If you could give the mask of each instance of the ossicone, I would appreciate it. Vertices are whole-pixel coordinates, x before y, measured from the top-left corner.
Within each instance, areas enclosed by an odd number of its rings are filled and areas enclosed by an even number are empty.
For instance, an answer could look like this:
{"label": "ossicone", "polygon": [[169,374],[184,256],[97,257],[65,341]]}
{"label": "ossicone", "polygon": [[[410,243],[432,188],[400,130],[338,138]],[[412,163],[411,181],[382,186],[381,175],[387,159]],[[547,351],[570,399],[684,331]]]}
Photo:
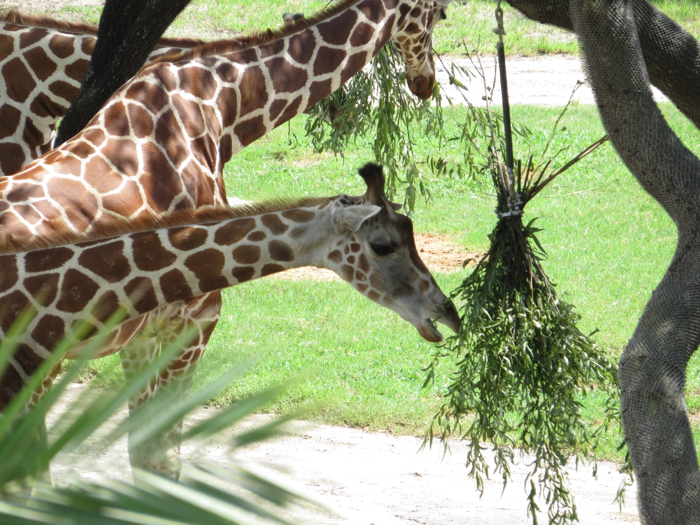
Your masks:
{"label": "ossicone", "polygon": [[382,166],[374,163],[367,163],[357,171],[367,185],[366,197],[369,202],[386,208],[389,203],[385,193],[385,178],[383,174]]}

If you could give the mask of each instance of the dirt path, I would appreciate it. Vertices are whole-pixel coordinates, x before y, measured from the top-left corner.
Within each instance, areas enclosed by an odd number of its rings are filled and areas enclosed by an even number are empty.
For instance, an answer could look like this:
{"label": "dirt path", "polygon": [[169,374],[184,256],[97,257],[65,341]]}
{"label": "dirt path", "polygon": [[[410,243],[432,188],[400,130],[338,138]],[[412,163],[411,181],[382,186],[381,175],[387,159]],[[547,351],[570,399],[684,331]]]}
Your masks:
{"label": "dirt path", "polygon": [[[513,482],[503,491],[498,479],[486,480],[484,496],[480,498],[474,481],[468,477],[465,466],[466,447],[458,442],[451,443],[451,452],[444,457],[441,445],[419,452],[421,440],[415,437],[401,437],[349,428],[296,422],[289,426],[290,435],[231,454],[226,444],[233,435],[232,431],[223,432],[213,441],[204,446],[187,443],[183,445],[183,458],[190,461],[205,460],[224,467],[240,464],[310,496],[335,511],[322,514],[304,512],[295,514],[300,523],[324,525],[396,525],[413,524],[436,525],[524,525],[530,523],[526,515],[526,496],[523,483],[529,462],[524,457],[514,468]],[[598,480],[592,477],[590,468],[583,467],[570,473],[571,484],[578,506],[581,525],[637,524],[635,488],[628,489],[628,502],[622,513],[613,501],[622,477],[612,463],[599,463]],[[125,438],[108,451],[95,453],[86,446],[76,454],[61,456],[52,465],[53,480],[68,484],[73,475],[93,481],[107,477],[129,481],[130,475]],[[48,422],[51,426],[81,390],[81,385],[73,385]],[[186,421],[186,425],[209,416],[214,409],[201,408]],[[255,425],[269,420],[269,416],[256,416],[247,425]],[[546,514],[539,514],[539,523],[547,523]],[[117,417],[126,417],[125,407]]]}
{"label": "dirt path", "polygon": [[[511,105],[523,104],[547,106],[563,106],[568,102],[577,83],[583,82],[573,96],[572,101],[577,104],[594,104],[594,98],[590,86],[585,83],[586,78],[578,57],[567,55],[547,55],[534,57],[506,57],[506,62],[509,100]],[[476,106],[484,106],[484,78],[488,87],[493,86],[492,97],[494,105],[502,105],[500,83],[496,77],[496,65],[493,57],[484,57],[479,65],[468,59],[445,60],[438,65],[437,78],[444,96],[456,104],[464,104],[465,100]],[[449,83],[448,72],[453,70],[452,64],[467,71],[467,74],[459,71],[454,75],[468,88],[466,92]],[[667,100],[657,89],[653,88],[654,97],[658,101]],[[477,72],[483,69],[483,76]]]}

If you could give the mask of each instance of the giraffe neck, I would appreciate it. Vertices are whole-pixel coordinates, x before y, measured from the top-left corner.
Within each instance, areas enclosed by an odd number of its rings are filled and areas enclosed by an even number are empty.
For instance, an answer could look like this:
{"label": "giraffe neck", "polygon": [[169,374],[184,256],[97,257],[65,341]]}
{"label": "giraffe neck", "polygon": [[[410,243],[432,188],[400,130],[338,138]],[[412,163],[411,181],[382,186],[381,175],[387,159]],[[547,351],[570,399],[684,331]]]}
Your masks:
{"label": "giraffe neck", "polygon": [[110,238],[0,256],[0,316],[4,333],[18,315],[31,303],[40,313],[25,332],[32,335],[41,352],[49,352],[76,321],[88,321],[97,327],[120,307],[127,310],[127,321],[164,306],[292,268],[311,265],[328,267],[323,244],[332,233],[331,201],[326,200],[321,204],[200,225],[175,227],[125,234]]}
{"label": "giraffe neck", "polygon": [[[206,128],[220,130],[214,139],[220,146],[220,167],[243,148],[285,122],[298,115],[333,92],[370,62],[392,35],[399,20],[409,4],[406,0],[361,0],[350,3],[347,8],[304,29],[260,45],[221,53],[221,43],[208,44],[171,60],[146,67],[137,81],[151,89],[129,89],[128,98],[152,96],[154,85],[163,85],[173,98],[187,95],[188,101],[182,103],[195,110],[192,100],[196,101],[200,110],[189,113],[202,115],[199,133]],[[191,122],[194,134],[196,123]]]}

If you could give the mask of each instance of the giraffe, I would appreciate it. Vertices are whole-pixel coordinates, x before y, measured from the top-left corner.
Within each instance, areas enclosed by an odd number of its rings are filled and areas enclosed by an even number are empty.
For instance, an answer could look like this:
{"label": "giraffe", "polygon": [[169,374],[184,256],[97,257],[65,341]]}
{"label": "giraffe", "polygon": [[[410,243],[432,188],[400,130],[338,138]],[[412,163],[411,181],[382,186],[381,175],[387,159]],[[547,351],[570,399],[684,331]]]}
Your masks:
{"label": "giraffe", "polygon": [[[0,86],[0,176],[13,174],[30,162],[48,151],[54,138],[57,124],[75,98],[86,73],[96,41],[97,26],[58,20],[48,17],[31,15],[14,10],[0,12],[0,74],[4,82]],[[204,44],[202,40],[183,38],[162,38],[149,57],[150,61],[163,54]]]}
{"label": "giraffe", "polygon": [[[183,301],[294,267],[313,266],[331,269],[367,298],[390,309],[415,326],[422,338],[435,343],[443,339],[431,319],[436,319],[457,333],[460,318],[421,260],[415,246],[411,219],[394,211],[401,207],[385,198],[382,168],[370,162],[358,171],[368,186],[365,195],[278,201],[227,209],[187,210],[153,223],[134,223],[97,232],[85,242],[85,236],[72,234],[58,240],[58,244],[30,251],[0,254],[0,336],[4,339],[10,326],[28,306],[37,312],[25,331],[13,339],[18,349],[0,383],[0,409],[4,408],[23,383],[78,322],[86,322],[96,330],[121,306],[127,313],[122,323],[111,330],[96,359],[131,346],[133,359],[149,362],[156,356],[143,346],[139,334],[159,316],[175,314]],[[130,449],[132,464],[167,474],[178,467],[179,428],[158,442]],[[66,358],[78,357],[89,339],[72,348]],[[192,372],[184,369],[170,383]],[[129,409],[136,410],[139,400],[132,400]]]}
{"label": "giraffe", "polygon": [[[97,27],[57,20],[46,17],[29,15],[11,10],[0,14],[0,72],[5,82],[5,90],[0,91],[0,175],[8,175],[16,172],[25,165],[50,149],[57,123],[67,110],[75,96],[83,79],[95,44]],[[161,39],[159,45],[150,56],[149,61],[169,52],[192,47],[201,44],[201,40],[189,39]],[[422,75],[418,76],[412,87],[415,93],[419,84],[423,98],[427,97],[435,77],[432,72],[427,85]],[[303,15],[285,13],[284,20],[289,27],[294,28],[297,20],[303,19]],[[432,70],[432,57],[428,54],[428,59]],[[444,18],[444,8],[440,12]],[[408,44],[405,49],[410,53]],[[424,47],[424,42],[417,47]]]}
{"label": "giraffe", "polygon": [[[297,21],[294,27],[230,41],[209,43],[185,53],[163,56],[150,64],[116,92],[84,130],[70,140],[36,160],[11,177],[0,178],[0,251],[25,251],[40,243],[72,232],[90,235],[95,231],[140,219],[146,221],[187,209],[227,206],[222,167],[239,150],[325,97],[366,64],[391,37],[405,57],[409,87],[420,96],[428,97],[435,78],[431,55],[431,33],[445,7],[434,0],[343,0],[314,17]],[[159,318],[157,327],[145,331],[153,335],[146,343],[156,348],[168,333],[178,332],[183,324],[201,326],[200,335],[171,365],[173,370],[194,370],[218,319],[221,301],[220,292],[216,291],[183,304],[177,315]],[[134,374],[138,361],[130,358],[128,348],[120,352],[125,374]],[[158,388],[167,384],[168,373],[157,378]]]}

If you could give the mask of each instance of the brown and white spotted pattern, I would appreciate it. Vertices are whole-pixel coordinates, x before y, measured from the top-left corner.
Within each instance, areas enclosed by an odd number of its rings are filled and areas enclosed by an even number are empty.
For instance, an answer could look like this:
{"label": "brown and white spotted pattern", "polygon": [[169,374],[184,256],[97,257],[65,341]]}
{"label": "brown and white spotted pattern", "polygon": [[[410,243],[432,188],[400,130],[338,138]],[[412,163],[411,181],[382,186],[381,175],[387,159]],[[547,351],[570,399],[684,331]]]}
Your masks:
{"label": "brown and white spotted pattern", "polygon": [[[37,160],[13,177],[0,180],[0,242],[20,249],[31,239],[65,231],[88,232],[100,222],[118,222],[144,215],[158,216],[175,210],[215,204],[224,205],[221,169],[233,154],[326,96],[366,64],[391,36],[407,58],[409,83],[432,85],[434,78],[429,39],[441,11],[433,0],[344,0],[320,16],[298,21],[293,28],[250,39],[245,46],[239,40],[207,44],[184,54],[158,59],[121,88],[83,131],[67,143]],[[430,90],[418,94],[429,97]]]}
{"label": "brown and white spotted pattern", "polygon": [[[38,312],[24,333],[15,338],[19,346],[11,367],[0,382],[0,408],[4,407],[26,379],[49,354],[57,343],[80,321],[98,328],[119,306],[128,311],[125,323],[113,330],[97,358],[127,348],[128,359],[140,362],[132,368],[143,368],[156,357],[156,345],[142,342],[159,342],[157,335],[133,329],[171,321],[184,304],[196,297],[291,268],[310,265],[333,270],[366,297],[394,311],[415,326],[422,337],[434,343],[443,339],[431,320],[435,318],[457,332],[460,318],[421,260],[415,248],[411,220],[395,212],[398,206],[385,199],[382,169],[370,163],[359,171],[367,183],[367,193],[359,197],[342,196],[319,199],[306,199],[295,204],[254,205],[219,213],[218,221],[186,226],[175,226],[0,256],[0,333],[3,337],[22,311],[32,305]],[[168,473],[178,461],[180,426],[161,441],[130,449],[132,464]],[[185,363],[173,373],[172,382],[189,383],[191,375]],[[171,223],[201,218],[190,213],[169,219]],[[77,357],[82,349],[77,346],[67,357]],[[180,331],[188,323],[179,322]],[[132,409],[141,401],[133,400]]]}
{"label": "brown and white spotted pattern", "polygon": [[[95,45],[97,27],[26,14],[12,10],[0,13],[0,75],[3,81],[0,85],[0,175],[11,175],[49,150],[54,137],[57,124],[75,98],[82,83]],[[188,39],[161,39],[160,44],[149,57],[150,61],[163,54],[194,47],[202,44],[202,40]]]}
{"label": "brown and white spotted pattern", "polygon": [[[118,91],[81,133],[10,177],[0,178],[0,251],[27,251],[71,232],[90,236],[101,229],[135,221],[147,221],[182,210],[226,206],[222,169],[232,154],[322,99],[361,68],[392,37],[406,57],[409,83],[430,85],[434,78],[430,52],[432,31],[443,8],[433,0],[344,0],[319,16],[297,22],[293,28],[239,40],[207,44],[188,53],[160,59],[144,69]],[[216,321],[220,307],[220,292],[215,292],[202,299],[194,299],[172,322],[159,322],[150,327],[131,326],[165,340],[183,318],[194,323]],[[212,330],[206,331],[173,365],[193,371]],[[162,374],[155,388],[166,385],[170,374]],[[134,362],[126,358],[128,376]],[[421,97],[430,95],[427,90],[417,92]]]}

